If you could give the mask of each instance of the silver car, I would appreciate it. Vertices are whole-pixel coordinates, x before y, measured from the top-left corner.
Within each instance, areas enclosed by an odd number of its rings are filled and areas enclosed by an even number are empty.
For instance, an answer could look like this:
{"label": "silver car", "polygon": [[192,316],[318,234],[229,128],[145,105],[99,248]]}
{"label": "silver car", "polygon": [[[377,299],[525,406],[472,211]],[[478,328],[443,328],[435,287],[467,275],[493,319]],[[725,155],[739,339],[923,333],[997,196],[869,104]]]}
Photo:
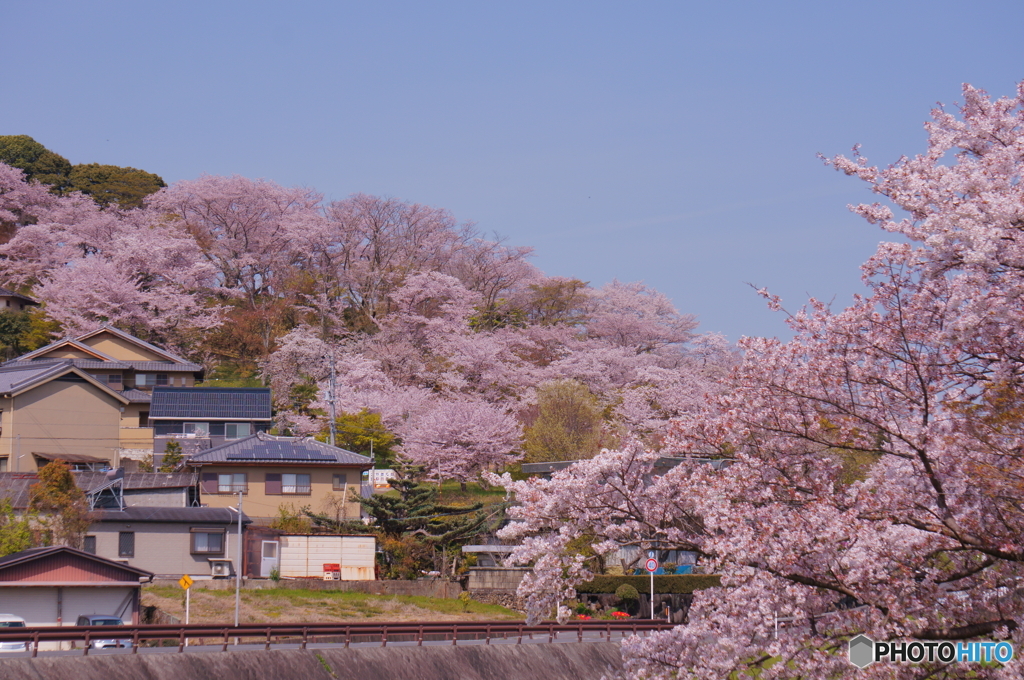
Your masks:
{"label": "silver car", "polygon": [[[77,626],[123,626],[124,624],[121,618],[111,615],[98,615],[95,614],[79,616],[76,623]],[[120,647],[132,647],[132,639],[91,639],[89,648],[98,649]]]}

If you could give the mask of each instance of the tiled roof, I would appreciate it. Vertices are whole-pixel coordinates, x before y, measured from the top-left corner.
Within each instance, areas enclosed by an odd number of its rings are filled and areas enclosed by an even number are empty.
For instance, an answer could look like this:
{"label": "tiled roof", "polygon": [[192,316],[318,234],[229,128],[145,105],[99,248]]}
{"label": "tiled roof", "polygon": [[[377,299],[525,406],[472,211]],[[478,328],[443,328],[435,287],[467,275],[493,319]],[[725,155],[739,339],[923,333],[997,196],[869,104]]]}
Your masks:
{"label": "tiled roof", "polygon": [[198,372],[203,370],[202,366],[194,363],[182,360],[178,362],[142,361],[128,361],[122,362],[128,364],[137,371],[144,372]]}
{"label": "tiled roof", "polygon": [[126,397],[132,403],[151,403],[152,395],[148,392],[135,389],[128,389],[121,392],[122,396]]}
{"label": "tiled roof", "polygon": [[41,366],[9,367],[0,368],[0,393],[7,393],[19,390],[58,375],[66,371],[72,365],[67,361],[56,364],[47,363]]}
{"label": "tiled roof", "polygon": [[13,509],[23,509],[28,507],[30,498],[30,486],[38,482],[38,476],[33,473],[11,473],[0,473],[0,500],[8,499]]}
{"label": "tiled roof", "polygon": [[5,288],[0,288],[0,296],[5,297],[12,297],[27,301],[33,304],[40,304],[32,298],[10,290]]}
{"label": "tiled roof", "polygon": [[308,438],[277,437],[260,432],[248,437],[223,444],[191,457],[188,462],[189,465],[198,466],[214,463],[248,464],[267,463],[287,463],[297,465],[318,465],[371,467],[372,463],[368,457]]}
{"label": "tiled roof", "polygon": [[44,358],[23,360],[17,359],[3,363],[3,367],[29,367],[60,363],[71,363],[77,367],[87,370],[101,369],[102,370],[125,370],[131,368],[129,362],[117,361],[110,361],[95,359],[46,357]]}
{"label": "tiled roof", "polygon": [[[165,488],[179,488],[192,486],[196,483],[195,472],[181,472],[177,473],[127,473],[124,477],[124,489],[127,493],[133,490],[143,490]],[[0,473],[0,499],[9,498],[13,508],[20,509],[28,507],[30,496],[30,487],[39,481],[37,473],[13,472]],[[74,471],[73,474],[79,487],[88,493],[108,483],[110,479],[104,472]]]}
{"label": "tiled roof", "polygon": [[250,388],[154,387],[149,419],[196,419],[239,420],[271,420],[271,397],[269,388]]}
{"label": "tiled roof", "polygon": [[[177,472],[173,473],[147,472],[124,473],[123,482],[123,489],[132,490],[170,488],[179,488],[192,486],[196,483],[195,472]],[[106,473],[100,472],[78,471],[73,473],[79,487],[88,492],[106,484],[111,480]]]}
{"label": "tiled roof", "polygon": [[[234,525],[238,522],[238,513],[227,508],[199,507],[127,507],[123,510],[105,509],[96,511],[97,521],[104,522],[157,522],[180,523],[212,523]],[[242,524],[248,524],[252,521],[242,512]]]}
{"label": "tiled roof", "polygon": [[200,365],[189,362],[136,361],[120,360],[110,360],[75,358],[65,358],[43,357],[35,359],[16,359],[3,363],[2,367],[11,367],[36,366],[48,364],[71,362],[77,367],[87,370],[126,370],[133,369],[138,372],[188,372],[195,373],[203,370]]}
{"label": "tiled roof", "polygon": [[0,367],[0,394],[16,393],[61,376],[66,373],[73,372],[81,377],[86,376],[93,381],[103,389],[127,402],[127,398],[122,396],[118,391],[111,389],[74,365],[70,359],[66,359],[58,363],[45,363],[40,366],[8,366]]}

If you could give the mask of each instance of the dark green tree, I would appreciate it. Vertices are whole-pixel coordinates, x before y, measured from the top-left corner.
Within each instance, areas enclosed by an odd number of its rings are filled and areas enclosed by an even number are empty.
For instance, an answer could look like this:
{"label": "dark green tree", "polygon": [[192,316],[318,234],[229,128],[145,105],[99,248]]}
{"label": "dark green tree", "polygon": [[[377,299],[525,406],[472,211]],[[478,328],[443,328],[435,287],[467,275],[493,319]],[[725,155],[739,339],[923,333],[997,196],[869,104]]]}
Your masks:
{"label": "dark green tree", "polygon": [[0,135],[0,161],[24,171],[27,179],[50,185],[53,193],[61,193],[70,186],[71,164],[67,159],[51,151],[28,135]]}
{"label": "dark green tree", "polygon": [[162,178],[155,174],[134,168],[92,163],[75,165],[70,172],[70,190],[79,191],[91,197],[102,206],[117,204],[125,208],[140,207],[147,196],[166,186]]}
{"label": "dark green tree", "polygon": [[6,311],[0,311],[0,352],[9,360],[25,352],[25,339],[31,328],[31,319],[27,311]]}
{"label": "dark green tree", "polygon": [[163,456],[159,472],[167,473],[176,472],[183,459],[181,444],[172,438],[165,446],[165,450]]}

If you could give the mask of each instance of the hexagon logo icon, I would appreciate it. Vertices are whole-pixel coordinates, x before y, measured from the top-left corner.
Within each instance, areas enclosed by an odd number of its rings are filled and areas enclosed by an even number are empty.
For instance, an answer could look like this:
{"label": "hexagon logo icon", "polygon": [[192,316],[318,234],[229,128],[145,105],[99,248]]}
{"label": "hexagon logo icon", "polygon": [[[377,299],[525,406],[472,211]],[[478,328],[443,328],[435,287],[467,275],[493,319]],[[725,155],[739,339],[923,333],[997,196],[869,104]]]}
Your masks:
{"label": "hexagon logo icon", "polygon": [[862,669],[873,662],[874,652],[874,641],[862,634],[850,640],[848,653],[850,663]]}

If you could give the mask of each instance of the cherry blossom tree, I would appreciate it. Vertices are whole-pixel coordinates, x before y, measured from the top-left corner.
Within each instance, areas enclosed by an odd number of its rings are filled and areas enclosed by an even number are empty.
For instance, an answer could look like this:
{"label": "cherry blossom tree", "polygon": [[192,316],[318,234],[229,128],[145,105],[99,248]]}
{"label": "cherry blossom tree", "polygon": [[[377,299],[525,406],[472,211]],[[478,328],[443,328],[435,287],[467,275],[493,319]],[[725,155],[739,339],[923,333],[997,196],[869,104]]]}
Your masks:
{"label": "cherry blossom tree", "polygon": [[[650,453],[614,452],[578,464],[551,481],[512,484],[522,505],[505,536],[523,541],[514,557],[535,564],[535,575],[523,585],[536,617],[572,595],[572,584],[590,576],[581,558],[567,549],[568,541],[585,534],[599,537],[595,549],[606,553],[624,542],[697,550],[725,587],[697,594],[686,627],[623,644],[628,670],[638,677],[837,677],[849,674],[845,642],[861,632],[876,640],[1002,638],[1023,641],[1024,600],[1018,585],[1024,573],[1024,513],[1019,502],[1024,474],[1021,385],[1024,364],[1021,225],[1024,221],[1024,83],[1013,98],[994,100],[967,85],[959,117],[942,109],[933,111],[927,152],[880,170],[858,155],[828,160],[832,166],[864,180],[888,202],[854,207],[871,222],[906,237],[911,243],[883,243],[863,268],[868,292],[839,313],[816,300],[790,317],[794,340],[744,339],[744,357],[726,390],[700,416],[676,422],[666,448],[684,456],[732,457],[733,463],[720,471],[694,461],[653,476]],[[858,677],[962,677],[966,667],[926,663],[869,665]],[[1016,669],[970,666],[973,677],[1018,677]],[[792,620],[776,634],[776,616]],[[765,293],[775,309],[781,301]]]}
{"label": "cherry blossom tree", "polygon": [[423,467],[425,474],[436,480],[453,479],[464,483],[474,478],[484,469],[503,468],[519,458],[520,426],[515,418],[496,407],[481,401],[470,399],[442,399],[434,401],[429,409],[400,428],[399,433],[402,439],[402,452],[415,464]]}

